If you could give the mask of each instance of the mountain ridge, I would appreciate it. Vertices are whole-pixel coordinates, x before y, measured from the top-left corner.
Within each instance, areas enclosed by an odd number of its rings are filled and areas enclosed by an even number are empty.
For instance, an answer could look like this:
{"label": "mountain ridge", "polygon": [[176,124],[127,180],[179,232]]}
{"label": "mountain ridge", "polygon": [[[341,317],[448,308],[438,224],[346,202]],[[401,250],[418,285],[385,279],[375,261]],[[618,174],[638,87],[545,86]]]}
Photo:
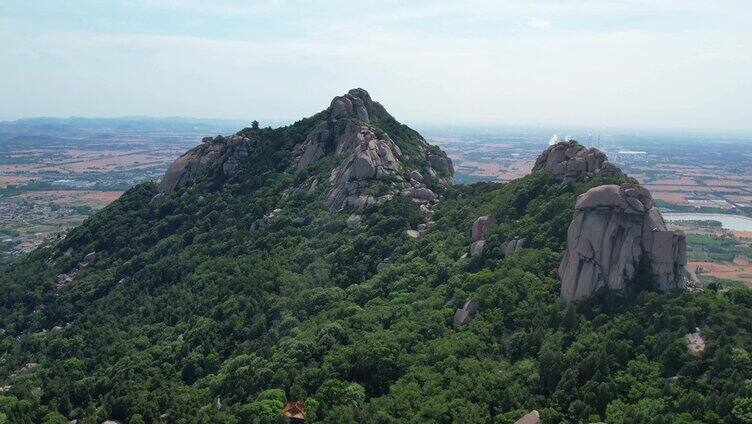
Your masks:
{"label": "mountain ridge", "polygon": [[[389,200],[397,193],[403,193],[417,201],[428,203],[436,199],[436,191],[443,191],[451,182],[453,171],[450,159],[439,148],[429,145],[418,133],[399,123],[377,102],[373,101],[366,90],[357,88],[333,99],[329,107],[310,119],[316,123],[302,142],[295,143],[292,149],[292,163],[288,170],[298,173],[311,166],[324,156],[337,155],[343,156],[342,162],[334,168],[325,182],[315,177],[304,182],[309,187],[328,182],[331,186],[326,192],[327,206],[337,210],[353,207],[359,209]],[[239,163],[248,155],[261,131],[258,127],[244,129],[228,137],[221,136],[203,138],[203,143],[180,156],[168,169],[159,186],[160,192],[169,192],[186,185],[204,174],[211,173],[230,178],[237,172]]]}
{"label": "mountain ridge", "polygon": [[[544,423],[606,422],[733,422],[749,399],[752,294],[745,288],[661,294],[650,288],[651,273],[639,274],[639,290],[597,290],[576,302],[564,303],[558,269],[569,246],[567,230],[575,215],[577,198],[596,188],[635,182],[623,173],[589,170],[558,175],[545,168],[505,184],[446,185],[434,192],[440,200],[426,203],[409,195],[409,188],[373,178],[375,186],[395,191],[391,200],[340,209],[326,204],[333,172],[349,158],[334,147],[296,171],[294,149],[331,118],[331,108],[283,128],[243,128],[236,143],[249,145],[228,176],[216,154],[217,167],[205,167],[168,191],[151,182],[137,185],[56,242],[41,247],[0,273],[0,421],[25,423],[77,421],[81,424],[116,420],[126,423],[277,423],[286,403],[302,408],[309,423],[386,422],[424,422],[513,423],[533,409]],[[423,170],[409,160],[425,160],[413,131],[386,117],[375,117],[362,102],[375,137],[388,145],[382,130],[402,152],[406,177]],[[364,126],[357,102],[350,99],[353,112],[343,126]],[[703,341],[703,350],[688,350],[687,336]],[[469,255],[469,245],[483,240],[475,255]],[[359,192],[377,198],[380,192]]]}

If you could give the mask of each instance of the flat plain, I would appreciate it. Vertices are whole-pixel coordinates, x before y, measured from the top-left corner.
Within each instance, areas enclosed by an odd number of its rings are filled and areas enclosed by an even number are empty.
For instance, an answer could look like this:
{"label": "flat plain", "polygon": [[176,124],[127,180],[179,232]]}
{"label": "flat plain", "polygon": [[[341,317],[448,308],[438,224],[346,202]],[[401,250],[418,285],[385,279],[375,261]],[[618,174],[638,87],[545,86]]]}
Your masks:
{"label": "flat plain", "polygon": [[5,260],[20,252],[30,251],[48,239],[62,236],[67,230],[79,224],[95,211],[104,207],[119,197],[123,191],[143,181],[158,179],[177,156],[200,141],[202,136],[229,132],[243,124],[235,122],[180,119],[124,118],[119,119],[49,118],[36,118],[0,123],[0,259]]}

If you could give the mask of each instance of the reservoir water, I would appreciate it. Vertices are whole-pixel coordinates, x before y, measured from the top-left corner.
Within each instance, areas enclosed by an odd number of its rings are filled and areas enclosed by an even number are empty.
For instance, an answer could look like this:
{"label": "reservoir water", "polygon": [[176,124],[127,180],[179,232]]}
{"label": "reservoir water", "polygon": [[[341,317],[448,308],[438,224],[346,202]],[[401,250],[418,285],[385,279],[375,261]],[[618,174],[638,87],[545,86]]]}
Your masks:
{"label": "reservoir water", "polygon": [[752,231],[752,218],[739,215],[709,213],[663,213],[664,220],[668,221],[683,220],[712,220],[721,222],[723,227],[729,230],[746,231]]}

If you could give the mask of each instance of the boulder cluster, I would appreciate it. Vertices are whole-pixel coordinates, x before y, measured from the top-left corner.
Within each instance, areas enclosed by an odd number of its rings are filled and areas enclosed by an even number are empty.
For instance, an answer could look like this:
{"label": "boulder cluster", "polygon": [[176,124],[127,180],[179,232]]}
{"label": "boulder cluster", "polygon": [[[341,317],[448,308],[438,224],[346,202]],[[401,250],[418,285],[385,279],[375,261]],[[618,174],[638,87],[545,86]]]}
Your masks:
{"label": "boulder cluster", "polygon": [[[657,278],[658,288],[664,292],[687,289],[686,242],[683,232],[669,231],[648,190],[635,183],[617,185],[603,185],[592,188],[577,198],[573,219],[568,229],[566,250],[559,268],[562,299],[568,302],[584,299],[600,288],[625,289],[634,279],[641,259],[649,264],[650,270]],[[559,181],[569,182],[598,175],[623,175],[622,171],[609,161],[604,153],[594,148],[587,148],[574,141],[566,141],[553,144],[537,158],[532,172],[548,171]]]}
{"label": "boulder cluster", "polygon": [[213,137],[204,137],[201,144],[189,150],[172,163],[163,177],[158,187],[160,192],[167,192],[186,185],[187,183],[204,174],[209,170],[218,170],[227,177],[234,175],[237,171],[241,160],[248,155],[252,144],[251,139],[239,133],[228,137],[221,136]]}
{"label": "boulder cluster", "polygon": [[[494,222],[492,215],[484,215],[475,220],[472,227],[472,242],[469,248],[470,257],[478,257],[482,255],[486,245],[485,236],[487,232],[488,226]],[[500,247],[501,253],[506,256],[525,246],[527,240],[524,238],[516,237],[501,243]]]}
{"label": "boulder cluster", "polygon": [[[404,152],[387,132],[379,129],[381,123],[388,127],[399,125],[378,102],[373,101],[367,91],[357,88],[333,99],[328,109],[327,119],[315,126],[307,135],[304,141],[294,146],[292,153],[292,172],[300,171],[326,155],[337,155],[343,158],[332,170],[328,178],[329,185],[326,194],[326,204],[332,210],[339,211],[347,208],[362,209],[370,205],[382,203],[401,193],[421,204],[434,204],[442,190],[451,184],[453,172],[451,161],[441,150],[428,144],[420,135],[405,127],[400,130],[410,135],[399,134],[411,152]],[[152,205],[158,206],[166,193],[186,185],[200,176],[209,174],[229,177],[237,173],[240,164],[253,147],[253,128],[230,136],[205,137],[202,144],[188,151],[171,164],[159,185],[159,193],[152,200]],[[319,179],[312,178],[306,183],[309,190],[319,185]]]}
{"label": "boulder cluster", "polygon": [[587,297],[599,288],[624,289],[636,274],[638,264],[641,258],[648,259],[662,292],[685,289],[686,242],[684,234],[678,231],[669,231],[648,190],[636,184],[617,185],[602,185],[591,189],[577,198],[574,215],[567,234],[567,248],[559,269],[561,281],[561,296],[566,302],[576,301]]}
{"label": "boulder cluster", "polygon": [[[380,131],[373,125],[388,115],[381,105],[371,100],[369,95],[364,89],[354,89],[342,96],[335,97],[331,102],[329,119],[316,126],[301,144],[295,146],[293,153],[293,165],[296,171],[314,163],[326,154],[342,155],[343,159],[331,172],[326,197],[327,204],[333,211],[352,207],[359,209],[390,200],[396,193],[402,193],[419,203],[428,204],[434,203],[438,196],[434,189],[442,189],[451,184],[452,168],[450,159],[442,152],[433,152],[421,137],[415,145],[419,157],[411,157],[404,153],[386,132]],[[415,169],[407,170],[405,164],[416,160],[426,165],[421,170]],[[432,185],[427,184],[425,176],[431,177]]]}
{"label": "boulder cluster", "polygon": [[56,286],[59,288],[67,284],[71,283],[78,274],[80,270],[88,266],[95,261],[97,256],[96,252],[90,252],[85,256],[81,262],[79,262],[78,266],[73,268],[66,273],[63,273],[56,276]]}
{"label": "boulder cluster", "polygon": [[573,181],[582,175],[587,176],[596,175],[619,175],[623,172],[615,165],[609,161],[604,153],[595,148],[587,148],[574,141],[557,142],[544,151],[537,159],[531,172],[548,171],[558,180],[568,182]]}
{"label": "boulder cluster", "polygon": [[500,246],[501,253],[506,256],[524,247],[528,239],[519,237],[516,237],[512,239],[503,242]]}

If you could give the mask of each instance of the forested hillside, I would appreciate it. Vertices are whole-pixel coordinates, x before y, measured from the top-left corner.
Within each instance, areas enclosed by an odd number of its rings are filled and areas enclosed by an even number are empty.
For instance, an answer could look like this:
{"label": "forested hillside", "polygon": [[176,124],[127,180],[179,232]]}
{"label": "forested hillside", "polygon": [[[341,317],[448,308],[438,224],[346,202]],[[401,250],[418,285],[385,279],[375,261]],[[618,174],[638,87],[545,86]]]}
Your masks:
{"label": "forested hillside", "polygon": [[[405,233],[427,222],[426,208],[400,193],[358,211],[361,221],[348,220],[354,209],[333,210],[325,201],[330,173],[343,157],[331,151],[304,169],[294,169],[292,150],[329,116],[331,109],[283,128],[248,128],[240,132],[251,146],[231,178],[209,172],[187,185],[160,194],[154,183],[138,185],[58,242],[46,245],[1,272],[0,279],[0,423],[99,423],[108,419],[131,423],[278,423],[285,401],[304,401],[307,422],[512,423],[533,408],[540,411],[543,423],[752,423],[752,313],[752,291],[742,288],[720,291],[710,286],[700,293],[661,294],[650,290],[649,280],[637,285],[644,290],[601,292],[581,303],[562,303],[557,273],[577,195],[597,185],[629,181],[624,175],[560,182],[544,171],[505,184],[487,183],[441,188],[441,197],[432,208],[432,224],[417,237]],[[386,116],[380,122],[367,124],[388,135],[403,152],[417,151],[418,134]],[[493,215],[482,254],[468,258],[472,223],[481,215]],[[471,298],[480,306],[467,325],[453,326],[454,311]],[[686,335],[700,329],[706,344],[703,352],[689,352]],[[504,256],[502,243],[517,236],[527,239],[526,247]],[[428,167],[414,153],[406,171]],[[635,278],[651,280],[649,268]]]}

